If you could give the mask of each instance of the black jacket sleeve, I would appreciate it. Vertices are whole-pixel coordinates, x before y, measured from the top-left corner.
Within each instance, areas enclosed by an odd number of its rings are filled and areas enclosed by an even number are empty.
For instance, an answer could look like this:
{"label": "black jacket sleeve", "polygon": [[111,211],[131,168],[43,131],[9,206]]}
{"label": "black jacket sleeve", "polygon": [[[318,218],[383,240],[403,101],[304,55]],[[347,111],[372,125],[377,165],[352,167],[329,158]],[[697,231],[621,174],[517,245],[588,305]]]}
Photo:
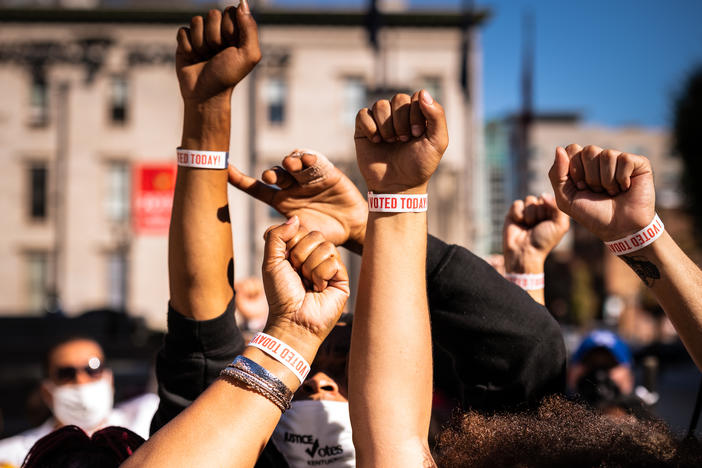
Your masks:
{"label": "black jacket sleeve", "polygon": [[244,339],[236,324],[234,313],[234,297],[223,314],[210,320],[198,321],[184,317],[169,305],[167,321],[168,330],[162,347],[157,356],[156,371],[160,403],[152,421],[151,430],[152,434],[166,424],[194,401],[219,376],[219,372],[244,350]]}
{"label": "black jacket sleeve", "polygon": [[[197,321],[184,317],[169,305],[167,322],[168,330],[162,347],[157,357],[156,371],[160,401],[159,406],[152,420],[150,432],[155,433],[195,400],[207,387],[217,379],[221,370],[243,351],[245,345],[243,337],[236,323],[234,312],[234,299],[233,297],[223,314],[211,320]],[[262,452],[256,464],[257,468],[287,467],[287,462],[270,441]]]}
{"label": "black jacket sleeve", "polygon": [[564,391],[566,354],[560,327],[546,308],[537,303],[523,290],[505,279],[488,264],[464,248],[454,245],[449,245],[429,235],[427,255],[427,282],[434,351],[434,370],[435,386],[445,396],[458,401],[465,408],[490,411],[513,408],[536,403],[546,395]]}

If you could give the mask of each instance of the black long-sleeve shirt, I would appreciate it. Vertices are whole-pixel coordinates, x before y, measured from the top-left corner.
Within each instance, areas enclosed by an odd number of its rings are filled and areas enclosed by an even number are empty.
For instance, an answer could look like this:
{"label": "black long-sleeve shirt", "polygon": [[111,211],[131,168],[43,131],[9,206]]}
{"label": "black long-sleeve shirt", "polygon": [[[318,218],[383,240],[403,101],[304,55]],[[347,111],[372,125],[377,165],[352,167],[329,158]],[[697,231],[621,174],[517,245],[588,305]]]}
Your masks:
{"label": "black long-sleeve shirt", "polygon": [[[513,408],[536,403],[546,395],[564,391],[566,354],[560,328],[546,308],[537,303],[522,289],[506,280],[489,265],[463,247],[447,244],[432,236],[428,237],[426,272],[434,354],[434,385],[446,395],[460,403],[463,407],[489,411]],[[186,407],[218,377],[220,371],[244,350],[245,343],[234,319],[234,298],[223,313],[219,317],[206,321],[197,321],[185,318],[169,306],[168,315],[168,331],[158,356],[156,369],[161,402],[152,422],[152,434]],[[256,466],[286,466],[284,459],[270,442]]]}

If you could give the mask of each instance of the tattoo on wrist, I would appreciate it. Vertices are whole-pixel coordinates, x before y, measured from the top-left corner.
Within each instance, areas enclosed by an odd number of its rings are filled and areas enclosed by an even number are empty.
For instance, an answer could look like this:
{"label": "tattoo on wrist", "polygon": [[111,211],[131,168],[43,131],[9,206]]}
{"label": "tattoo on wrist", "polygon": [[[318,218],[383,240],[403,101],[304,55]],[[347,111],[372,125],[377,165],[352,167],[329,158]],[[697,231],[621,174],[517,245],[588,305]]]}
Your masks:
{"label": "tattoo on wrist", "polygon": [[660,272],[654,263],[651,262],[642,256],[621,255],[620,258],[625,261],[630,268],[637,274],[648,287],[652,287],[655,281],[656,280],[660,279]]}

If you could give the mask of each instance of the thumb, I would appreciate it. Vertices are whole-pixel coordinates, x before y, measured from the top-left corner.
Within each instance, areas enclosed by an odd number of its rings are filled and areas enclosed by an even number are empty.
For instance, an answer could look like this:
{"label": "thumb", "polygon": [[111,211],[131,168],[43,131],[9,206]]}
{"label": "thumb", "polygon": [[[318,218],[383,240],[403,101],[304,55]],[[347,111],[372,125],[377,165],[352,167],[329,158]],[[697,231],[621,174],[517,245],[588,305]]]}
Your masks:
{"label": "thumb", "polygon": [[257,24],[252,14],[247,0],[241,0],[239,5],[236,9],[237,27],[239,34],[240,47],[248,54],[249,58],[256,62],[260,61],[261,54],[258,36],[258,29]]}
{"label": "thumb", "polygon": [[554,163],[548,173],[551,184],[553,188],[556,200],[556,204],[561,208],[568,205],[573,194],[568,185],[572,186],[572,181],[569,181],[569,158],[565,150],[561,147],[556,148]]}
{"label": "thumb", "polygon": [[269,267],[276,265],[286,260],[286,243],[290,240],[297,234],[300,227],[298,216],[292,216],[283,224],[268,230],[265,236],[264,257],[263,263],[264,271]]}
{"label": "thumb", "polygon": [[569,216],[559,209],[556,202],[555,198],[550,194],[546,193],[542,193],[541,198],[550,211],[550,218],[559,225],[564,227],[566,230],[570,223],[569,220]]}
{"label": "thumb", "polygon": [[443,153],[448,145],[448,131],[443,107],[436,101],[432,97],[429,92],[421,89],[419,97],[419,103],[421,111],[426,121],[426,136],[435,147],[442,153]]}

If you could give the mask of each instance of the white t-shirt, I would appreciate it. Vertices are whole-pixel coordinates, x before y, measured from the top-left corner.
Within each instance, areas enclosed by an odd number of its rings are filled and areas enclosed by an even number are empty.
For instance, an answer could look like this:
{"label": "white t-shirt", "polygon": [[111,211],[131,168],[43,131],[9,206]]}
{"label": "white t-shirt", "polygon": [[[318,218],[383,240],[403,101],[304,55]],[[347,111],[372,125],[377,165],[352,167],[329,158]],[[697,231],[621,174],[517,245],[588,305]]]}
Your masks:
{"label": "white t-shirt", "polygon": [[[127,428],[147,439],[149,435],[149,431],[151,420],[159,404],[159,399],[156,394],[148,393],[127,401],[114,408],[103,427],[112,426],[118,426]],[[57,421],[50,417],[46,422],[39,426],[21,433],[15,436],[0,440],[0,464],[5,463],[19,467],[32,446],[41,438],[53,431]]]}

